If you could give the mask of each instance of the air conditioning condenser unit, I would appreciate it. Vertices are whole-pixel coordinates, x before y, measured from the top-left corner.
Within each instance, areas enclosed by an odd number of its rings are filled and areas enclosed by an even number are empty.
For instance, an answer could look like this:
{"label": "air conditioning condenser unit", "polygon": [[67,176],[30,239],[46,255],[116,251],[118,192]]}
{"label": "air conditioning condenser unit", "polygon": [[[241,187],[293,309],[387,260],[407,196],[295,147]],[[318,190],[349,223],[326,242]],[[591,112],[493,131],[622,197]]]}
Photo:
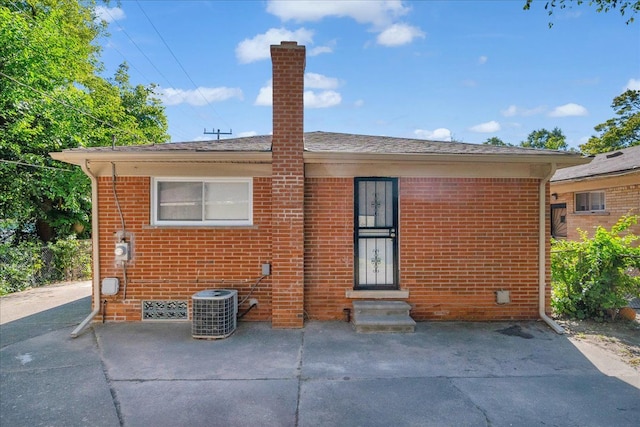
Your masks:
{"label": "air conditioning condenser unit", "polygon": [[238,307],[237,290],[217,289],[200,291],[192,296],[192,337],[202,339],[214,339],[225,338],[229,336],[235,331],[237,324],[237,315]]}

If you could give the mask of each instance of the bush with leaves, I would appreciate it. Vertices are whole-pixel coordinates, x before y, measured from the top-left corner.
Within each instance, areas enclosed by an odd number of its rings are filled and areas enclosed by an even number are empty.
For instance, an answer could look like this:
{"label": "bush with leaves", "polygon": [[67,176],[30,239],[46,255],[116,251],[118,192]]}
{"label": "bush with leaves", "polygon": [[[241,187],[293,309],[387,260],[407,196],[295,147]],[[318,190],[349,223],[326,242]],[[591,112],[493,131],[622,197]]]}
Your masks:
{"label": "bush with leaves", "polygon": [[13,245],[8,242],[0,242],[0,296],[6,294],[23,290],[38,283],[38,276],[44,265],[42,258],[42,243],[31,241],[23,241]]}
{"label": "bush with leaves", "polygon": [[640,247],[634,243],[639,237],[626,230],[638,222],[639,216],[623,216],[609,231],[599,225],[592,238],[588,238],[587,233],[581,230],[581,241],[553,241],[551,262],[552,274],[552,296],[551,305],[557,314],[580,319],[592,318],[601,321],[606,317],[615,318],[618,310],[628,304],[628,298],[640,296],[640,277],[635,273],[640,266]]}
{"label": "bush with leaves", "polygon": [[65,239],[60,239],[53,243],[44,244],[36,240],[13,241],[10,239],[0,242],[0,296],[38,286],[62,280],[77,280],[91,277],[91,241],[78,241],[73,235]]}
{"label": "bush with leaves", "polygon": [[80,241],[76,239],[75,235],[72,235],[67,238],[58,240],[54,243],[48,243],[47,248],[52,252],[52,264],[56,272],[55,280],[75,280],[90,277],[91,273],[91,264],[90,241]]}

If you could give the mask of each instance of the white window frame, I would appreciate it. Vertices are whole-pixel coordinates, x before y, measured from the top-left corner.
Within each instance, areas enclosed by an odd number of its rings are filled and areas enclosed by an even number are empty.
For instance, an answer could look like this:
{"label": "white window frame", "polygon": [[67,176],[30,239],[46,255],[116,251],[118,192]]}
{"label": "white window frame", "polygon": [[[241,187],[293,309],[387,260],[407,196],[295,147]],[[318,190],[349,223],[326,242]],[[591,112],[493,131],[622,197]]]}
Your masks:
{"label": "white window frame", "polygon": [[[165,226],[249,226],[253,225],[253,179],[245,177],[213,178],[191,177],[153,177],[152,182],[151,219],[152,225]],[[203,202],[202,219],[198,220],[162,220],[158,218],[158,184],[162,182],[196,182],[201,183],[204,189],[205,183],[243,183],[247,185],[248,199],[248,219],[205,220],[205,211],[206,203]]]}
{"label": "white window frame", "polygon": [[[605,191],[584,191],[582,192],[576,192],[574,195],[574,212],[578,213],[599,212],[606,212],[606,196]],[[603,205],[603,209],[591,209],[591,195],[593,194],[602,195]],[[578,195],[583,195],[585,194],[587,195],[588,209],[583,209],[585,210],[578,209],[578,202],[577,204]]]}

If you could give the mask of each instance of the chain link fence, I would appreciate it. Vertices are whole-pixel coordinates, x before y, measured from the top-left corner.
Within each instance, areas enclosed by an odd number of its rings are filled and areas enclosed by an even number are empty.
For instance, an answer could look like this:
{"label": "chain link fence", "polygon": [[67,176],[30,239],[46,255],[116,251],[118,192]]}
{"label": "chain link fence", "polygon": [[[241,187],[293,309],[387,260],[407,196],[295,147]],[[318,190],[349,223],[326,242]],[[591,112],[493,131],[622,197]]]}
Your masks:
{"label": "chain link fence", "polygon": [[47,244],[26,241],[13,245],[6,243],[0,244],[0,295],[16,292],[27,288],[40,286],[60,281],[69,281],[86,279],[91,277],[91,249],[92,245],[90,240],[78,240],[70,238]]}

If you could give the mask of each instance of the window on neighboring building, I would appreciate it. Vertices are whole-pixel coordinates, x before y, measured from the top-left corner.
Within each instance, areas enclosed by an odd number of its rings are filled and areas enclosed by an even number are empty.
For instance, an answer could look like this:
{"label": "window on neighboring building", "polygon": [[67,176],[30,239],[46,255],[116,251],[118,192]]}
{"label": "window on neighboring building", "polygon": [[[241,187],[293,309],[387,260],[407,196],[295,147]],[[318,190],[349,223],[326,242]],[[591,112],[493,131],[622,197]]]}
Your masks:
{"label": "window on neighboring building", "polygon": [[252,225],[252,178],[186,179],[176,178],[155,178],[153,185],[153,223],[159,225]]}
{"label": "window on neighboring building", "polygon": [[605,194],[602,190],[601,192],[591,192],[575,193],[575,211],[578,212],[601,211],[605,211]]}

